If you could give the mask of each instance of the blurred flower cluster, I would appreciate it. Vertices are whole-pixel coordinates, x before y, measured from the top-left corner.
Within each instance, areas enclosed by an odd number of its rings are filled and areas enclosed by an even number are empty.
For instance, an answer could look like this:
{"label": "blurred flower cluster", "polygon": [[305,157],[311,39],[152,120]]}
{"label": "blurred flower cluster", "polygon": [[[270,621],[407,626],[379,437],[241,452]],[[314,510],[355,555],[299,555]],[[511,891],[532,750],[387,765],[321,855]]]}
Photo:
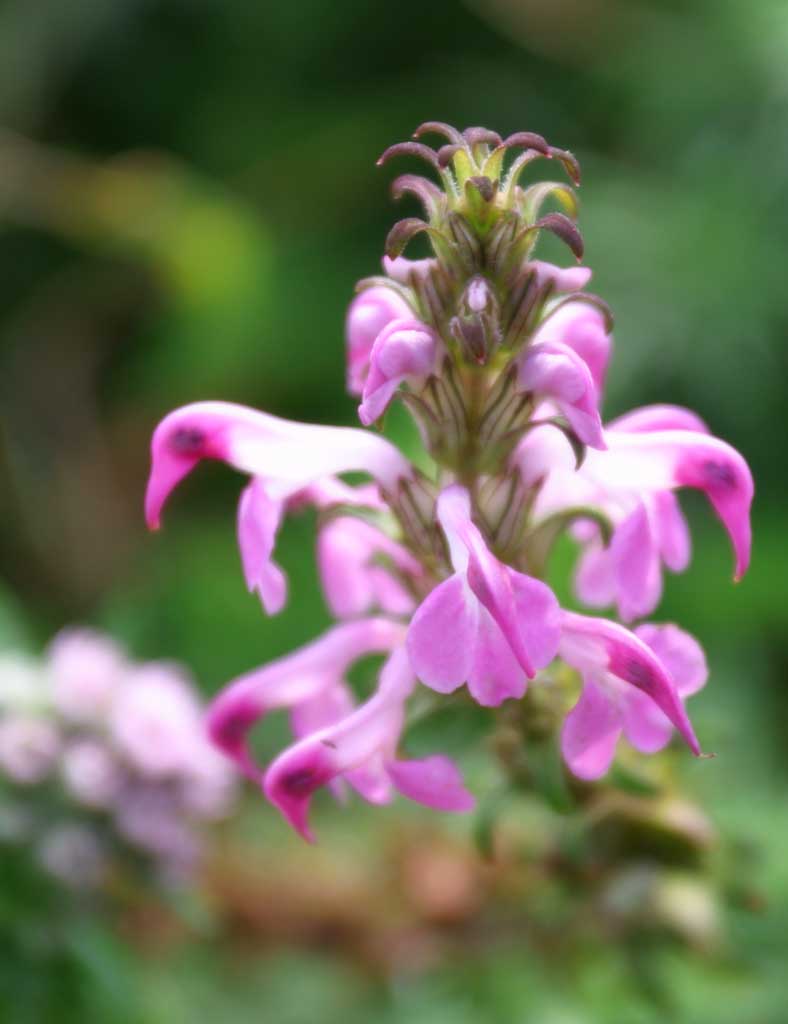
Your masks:
{"label": "blurred flower cluster", "polygon": [[43,659],[9,651],[0,657],[0,845],[31,848],[40,868],[69,887],[91,890],[109,885],[127,870],[168,883],[184,879],[198,865],[202,844],[201,826],[226,815],[235,801],[235,776],[205,736],[202,709],[190,680],[178,665],[161,662],[134,664],[108,636],[75,627],[57,634]]}
{"label": "blurred flower cluster", "polygon": [[[663,405],[643,407],[603,425],[600,410],[611,347],[612,318],[603,301],[585,290],[592,271],[584,266],[565,268],[534,258],[534,247],[544,232],[556,235],[580,262],[584,253],[573,186],[557,182],[520,183],[526,167],[542,158],[563,169],[575,186],[581,173],[574,157],[529,131],[502,138],[493,131],[428,122],[414,134],[442,136],[438,149],[413,141],[392,146],[380,159],[416,158],[429,164],[436,180],[405,173],[394,182],[393,194],[416,196],[425,214],[396,222],[386,241],[382,275],[361,281],[347,319],[347,383],[364,427],[379,424],[392,401],[401,400],[418,427],[431,470],[421,471],[380,433],[292,422],[226,402],[199,402],[170,413],[155,430],[145,515],[154,529],[171,490],[204,459],[221,460],[252,477],[238,504],[238,535],[245,578],[269,615],[280,611],[287,599],[287,579],[272,555],[285,514],[308,505],[319,510],[318,565],[328,605],[340,623],[305,648],[234,681],[211,707],[212,737],[307,839],[310,796],[324,784],[341,794],[347,784],[373,803],[387,802],[395,791],[438,810],[467,811],[475,804],[454,763],[440,753],[414,760],[401,750],[410,700],[419,682],[441,696],[460,691],[485,708],[523,701],[519,746],[541,733],[558,747],[571,774],[587,783],[606,775],[622,736],[638,751],[651,754],[665,747],[675,729],[697,757],[702,751],[683,703],[707,681],[706,657],[696,640],[674,624],[632,623],[652,614],[661,596],[664,570],[683,572],[690,560],[690,534],[675,492],[686,487],[702,492],[730,535],[738,579],[749,567],[752,478],[745,460],[688,409]],[[620,622],[563,609],[545,579],[552,548],[565,533],[582,549],[575,580],[578,600],[592,608],[616,608]],[[257,765],[247,744],[249,730],[274,708],[289,709],[296,742],[264,769]],[[387,655],[376,692],[358,707],[345,675],[353,662],[372,654]],[[415,236],[426,236],[434,255],[413,261],[402,254]],[[346,472],[366,473],[372,482],[353,486],[339,478]],[[515,776],[520,753],[510,749],[501,762]]]}

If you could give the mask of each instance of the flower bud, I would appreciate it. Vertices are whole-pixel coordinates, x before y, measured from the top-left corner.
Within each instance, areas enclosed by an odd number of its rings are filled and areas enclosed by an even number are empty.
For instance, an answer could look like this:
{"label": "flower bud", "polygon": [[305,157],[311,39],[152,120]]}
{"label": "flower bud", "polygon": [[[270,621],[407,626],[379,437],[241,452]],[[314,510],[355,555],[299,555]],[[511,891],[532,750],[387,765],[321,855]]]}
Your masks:
{"label": "flower bud", "polygon": [[499,303],[489,282],[481,275],[475,275],[469,282],[464,291],[459,304],[459,314],[451,320],[451,332],[460,345],[464,356],[470,361],[484,365],[500,342],[500,316]]}
{"label": "flower bud", "polygon": [[361,395],[368,371],[370,355],[376,338],[382,329],[393,320],[412,317],[413,313],[403,298],[391,289],[383,286],[367,288],[355,297],[348,310],[346,322],[347,378],[347,391],[354,395]]}

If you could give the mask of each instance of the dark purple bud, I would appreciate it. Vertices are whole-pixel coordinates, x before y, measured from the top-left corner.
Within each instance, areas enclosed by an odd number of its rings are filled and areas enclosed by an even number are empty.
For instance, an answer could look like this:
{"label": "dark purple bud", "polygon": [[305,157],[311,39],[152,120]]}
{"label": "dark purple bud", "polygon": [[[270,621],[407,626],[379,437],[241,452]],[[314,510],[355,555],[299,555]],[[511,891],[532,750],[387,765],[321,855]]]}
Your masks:
{"label": "dark purple bud", "polygon": [[458,305],[458,315],[453,318],[450,325],[452,334],[460,345],[466,357],[477,364],[484,364],[500,342],[500,310],[498,300],[490,283],[483,275],[476,275],[468,283]]}

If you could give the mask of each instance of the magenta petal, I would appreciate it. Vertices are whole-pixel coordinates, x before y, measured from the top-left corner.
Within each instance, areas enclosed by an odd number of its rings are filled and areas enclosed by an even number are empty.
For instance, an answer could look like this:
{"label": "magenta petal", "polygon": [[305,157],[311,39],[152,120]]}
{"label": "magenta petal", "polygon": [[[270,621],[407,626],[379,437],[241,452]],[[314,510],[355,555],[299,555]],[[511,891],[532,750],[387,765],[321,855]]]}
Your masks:
{"label": "magenta petal", "polygon": [[609,549],[593,542],[588,546],[579,559],[575,576],[575,592],[580,601],[592,607],[603,608],[612,605],[616,598],[616,585],[613,560]]}
{"label": "magenta petal", "polygon": [[532,679],[537,669],[549,663],[556,653],[560,634],[558,603],[549,587],[540,581],[517,572],[501,563],[482,545],[475,544],[468,563],[468,582],[475,595],[494,618],[527,676]]}
{"label": "magenta petal", "polygon": [[200,461],[200,456],[190,456],[186,453],[182,454],[176,450],[168,450],[156,444],[155,433],[152,445],[152,465],[145,496],[145,517],[148,528],[152,530],[159,530],[161,523],[161,513],[166,500],[181,480],[185,478]]}
{"label": "magenta petal", "polygon": [[467,680],[470,693],[481,706],[498,707],[505,699],[519,699],[525,694],[528,680],[510,646],[494,619],[484,607],[478,609],[478,621],[473,650],[473,659]]}
{"label": "magenta petal", "polygon": [[478,613],[476,603],[461,574],[456,574],[435,587],[415,612],[407,633],[407,650],[415,673],[424,684],[440,693],[451,693],[466,681],[472,664]]}
{"label": "magenta petal", "polygon": [[374,341],[384,327],[394,319],[411,316],[412,312],[407,303],[391,288],[380,286],[364,290],[354,298],[349,307],[346,322],[347,374],[347,389],[352,394],[361,395],[368,370],[370,357]]}
{"label": "magenta petal", "polygon": [[291,730],[296,739],[302,739],[322,729],[335,724],[353,712],[354,708],[354,699],[348,686],[341,679],[325,686],[311,698],[307,698],[293,705],[290,715]]}
{"label": "magenta petal", "polygon": [[538,669],[546,667],[556,656],[561,634],[561,612],[556,598],[549,586],[541,581],[507,567],[507,573],[513,593],[519,634],[533,664]]}
{"label": "magenta petal", "polygon": [[292,827],[309,842],[315,841],[308,822],[309,805],[314,792],[337,775],[331,750],[317,742],[308,739],[295,745],[275,760],[266,773],[264,780],[264,789],[267,799],[280,810]]}
{"label": "magenta petal", "polygon": [[618,605],[622,619],[629,621],[651,613],[659,601],[662,589],[662,577],[659,556],[647,510],[643,503],[639,503],[632,513],[616,528],[610,546],[610,554],[614,567]]}
{"label": "magenta petal", "polygon": [[683,407],[666,404],[655,404],[634,409],[607,424],[607,429],[611,430],[641,433],[668,430],[684,430],[705,433],[709,432],[706,424],[696,413]]}
{"label": "magenta petal", "polygon": [[733,546],[736,558],[735,579],[740,579],[748,569],[750,557],[751,543],[750,509],[754,491],[753,481],[749,468],[741,455],[725,443],[710,437],[703,437],[703,443],[686,444],[685,449],[676,461],[675,476],[678,485],[698,488],[704,492],[727,530]]}
{"label": "magenta petal", "polygon": [[606,448],[597,403],[597,389],[587,364],[572,348],[557,341],[545,341],[528,346],[519,362],[518,383],[521,390],[555,400],[579,439],[584,443],[599,449]]}
{"label": "magenta petal", "polygon": [[683,572],[689,564],[691,553],[691,541],[688,526],[676,496],[671,491],[661,491],[653,496],[652,507],[652,526],[662,558],[669,569],[674,572]]}
{"label": "magenta petal", "polygon": [[636,635],[650,647],[668,671],[681,697],[688,697],[704,687],[708,677],[708,669],[704,652],[699,643],[687,632],[672,624],[660,625],[647,623],[640,626],[635,630]]}
{"label": "magenta petal", "polygon": [[434,370],[439,341],[435,332],[425,324],[412,318],[394,320],[383,329],[375,340],[370,357],[370,368],[363,390],[363,400],[359,408],[359,416],[363,424],[370,425],[382,415],[400,384],[407,381],[417,385],[423,383]]}
{"label": "magenta petal", "polygon": [[390,802],[392,795],[392,785],[381,755],[377,755],[360,767],[344,772],[342,778],[366,801],[374,805],[382,805]]}
{"label": "magenta petal", "polygon": [[550,315],[538,329],[533,342],[554,341],[559,342],[575,351],[588,366],[596,388],[597,397],[601,396],[612,344],[611,338],[607,332],[604,317],[600,310],[585,302],[567,302]]}
{"label": "magenta petal", "polygon": [[582,672],[597,675],[606,673],[618,680],[633,686],[647,695],[667,716],[683,737],[694,754],[700,755],[700,748],[675,684],[660,660],[644,642],[623,626],[606,619],[588,617],[565,611],[562,615],[562,634],[560,653],[564,660]]}
{"label": "magenta petal", "polygon": [[572,292],[582,290],[590,280],[593,274],[589,267],[578,266],[565,268],[540,260],[534,260],[529,262],[529,267],[535,272],[539,285],[543,286],[548,283],[552,283],[555,293]]}
{"label": "magenta petal", "polygon": [[743,457],[728,444],[707,434],[684,430],[671,430],[643,433],[608,430],[606,436],[609,451],[605,453],[595,453],[591,469],[601,486],[632,491],[655,492],[683,487],[696,488],[704,492],[728,531],[736,557],[736,579],[741,578],[749,563],[751,541],[750,512],[754,488],[751,474]]}
{"label": "magenta petal", "polygon": [[616,745],[621,733],[622,720],[620,712],[604,693],[590,678],[586,678],[582,693],[577,703],[567,715],[561,733],[561,748],[564,759],[574,775],[585,780],[594,780],[603,776],[607,771],[614,757]]}
{"label": "magenta petal", "polygon": [[270,616],[278,613],[285,604],[287,592],[287,581],[283,572],[272,560],[273,549],[284,511],[284,501],[270,499],[266,493],[263,482],[254,478],[241,494],[238,510],[237,531],[245,579],[249,590],[258,593],[265,610]]}
{"label": "magenta petal", "polygon": [[[307,839],[312,839],[307,820],[311,795],[315,790],[343,773],[351,773],[374,764],[379,755],[388,760],[393,756],[404,722],[404,705],[416,682],[405,651],[398,647],[390,656],[382,670],[378,689],[372,697],[346,718],[300,741],[283,752],[269,767],[263,781],[264,792],[269,800],[280,809],[290,823]],[[350,775],[356,785],[361,777]]]}
{"label": "magenta petal", "polygon": [[152,466],[146,496],[146,516],[152,529],[158,526],[162,506],[174,487],[203,459],[217,459],[265,481],[269,497],[286,498],[319,479],[338,473],[356,471],[367,472],[385,487],[392,488],[411,473],[410,465],[397,449],[382,437],[354,428],[321,426],[284,420],[243,406],[221,402],[200,402],[177,409],[162,420],[155,430],[151,444]]}
{"label": "magenta petal", "polygon": [[663,749],[670,739],[673,731],[672,724],[652,700],[643,693],[633,691],[628,693],[623,704],[623,727],[625,735],[630,744],[642,753],[651,754]]}
{"label": "magenta petal", "polygon": [[453,761],[442,755],[435,755],[419,760],[392,760],[386,765],[389,775],[394,785],[403,795],[416,802],[441,811],[466,812],[473,810],[475,806],[475,798],[464,786],[461,775]]}
{"label": "magenta petal", "polygon": [[270,711],[277,708],[301,709],[295,716],[296,735],[303,735],[321,722],[335,721],[341,710],[338,702],[349,696],[342,683],[343,675],[350,664],[364,655],[389,651],[404,641],[404,626],[380,617],[346,623],[332,628],[316,640],[294,652],[234,680],[212,701],[208,711],[208,730],[213,742],[236,762],[241,771],[254,780],[259,779],[260,773],[249,752],[246,741],[249,730]]}

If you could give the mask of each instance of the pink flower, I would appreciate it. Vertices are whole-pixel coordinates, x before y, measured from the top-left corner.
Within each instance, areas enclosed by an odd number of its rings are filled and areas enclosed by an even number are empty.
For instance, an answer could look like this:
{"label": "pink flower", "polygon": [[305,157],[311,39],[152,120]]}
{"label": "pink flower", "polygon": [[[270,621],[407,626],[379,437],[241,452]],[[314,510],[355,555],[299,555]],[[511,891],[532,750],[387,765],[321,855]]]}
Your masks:
{"label": "pink flower", "polygon": [[52,698],[57,709],[70,720],[81,723],[100,721],[107,715],[118,690],[122,685],[129,667],[122,651],[110,638],[86,629],[65,629],[58,634],[50,645],[48,653],[48,673],[52,690]]}
{"label": "pink flower", "polygon": [[[602,312],[588,302],[572,300],[561,305],[542,322],[532,340],[532,344],[558,343],[570,348],[587,364],[597,390],[597,402],[601,399],[612,343]],[[573,268],[564,273],[578,272],[587,268]],[[560,286],[557,290],[576,290]]]}
{"label": "pink flower", "polygon": [[361,403],[359,407],[359,417],[364,426],[369,426],[382,416],[400,385],[406,382],[419,391],[436,371],[438,358],[443,347],[435,331],[424,323],[411,317],[391,321],[377,336],[371,350],[369,362],[369,370],[364,383]]}
{"label": "pink flower", "polygon": [[546,340],[529,345],[518,360],[518,386],[521,391],[531,393],[540,398],[553,399],[581,442],[595,448],[604,449],[605,445],[597,402],[597,389],[587,363],[572,348],[562,342]]}
{"label": "pink flower", "polygon": [[60,750],[61,738],[56,725],[44,718],[25,714],[17,714],[0,717],[0,770],[13,782],[25,785],[37,784],[50,775]]}
{"label": "pink flower", "polygon": [[79,803],[95,808],[104,808],[111,805],[119,792],[122,780],[122,774],[115,758],[106,745],[92,738],[82,738],[69,745],[63,753],[61,765],[61,771],[66,788]]}
{"label": "pink flower", "polygon": [[404,641],[404,626],[381,617],[353,621],[334,627],[316,640],[289,655],[240,677],[228,685],[209,707],[208,730],[213,741],[252,781],[259,781],[261,773],[250,754],[247,743],[247,733],[272,710],[282,708],[290,709],[293,733],[302,736],[333,723],[350,712],[353,704],[352,696],[344,675],[352,662],[370,654],[388,652]]}
{"label": "pink flower", "polygon": [[285,420],[232,403],[201,402],[179,408],[164,418],[155,430],[152,441],[152,467],[146,495],[146,518],[150,529],[159,528],[162,506],[176,485],[203,459],[217,459],[264,481],[269,499],[286,499],[310,484],[337,473],[353,471],[366,472],[385,488],[394,488],[399,480],[410,475],[410,464],[393,445],[381,437],[359,429],[305,424]]}
{"label": "pink flower", "polygon": [[369,368],[370,357],[375,340],[380,333],[392,320],[413,317],[413,311],[405,300],[392,288],[381,286],[374,286],[360,292],[350,304],[346,319],[347,389],[350,394],[361,395]]}
{"label": "pink flower", "polygon": [[396,752],[404,722],[405,703],[415,684],[415,678],[404,650],[400,648],[393,652],[383,669],[377,692],[354,712],[336,723],[311,734],[288,749],[272,763],[265,775],[264,788],[267,797],[305,839],[315,841],[308,824],[309,803],[315,790],[341,776],[367,771],[382,775],[385,784],[375,792],[363,794],[375,803],[388,802],[392,786],[410,799],[436,809],[447,811],[470,811],[476,802],[465,788],[455,765],[447,757],[436,755],[419,760],[398,760]]}
{"label": "pink flower", "polygon": [[526,483],[543,482],[535,511],[543,517],[565,508],[589,506],[602,510],[616,527],[609,547],[603,548],[595,527],[580,525],[575,534],[587,546],[576,575],[577,593],[585,603],[601,607],[615,602],[626,622],[652,612],[662,591],[662,564],[677,573],[686,568],[690,554],[689,532],[673,491],[685,486],[703,490],[728,532],[735,552],[735,579],[741,578],[749,563],[751,538],[749,514],[754,487],[748,466],[740,454],[724,442],[700,430],[705,427],[695,415],[677,407],[657,406],[633,411],[604,430],[607,451],[589,451],[580,470],[575,469],[574,456],[565,440],[548,428],[535,429],[519,447],[515,457]]}
{"label": "pink flower", "polygon": [[537,668],[545,667],[555,655],[559,640],[559,607],[550,587],[499,562],[487,547],[480,531],[470,519],[470,500],[467,490],[456,485],[444,489],[437,502],[437,517],[448,542],[454,574],[438,585],[418,608],[409,627],[407,644],[413,667],[421,681],[438,692],[450,693],[467,681],[471,693],[480,704],[496,706],[509,697],[521,698]]}
{"label": "pink flower", "polygon": [[406,549],[377,528],[359,518],[348,516],[337,516],[326,523],[320,530],[318,538],[318,564],[324,593],[331,612],[338,618],[353,618],[376,608],[393,615],[411,613],[415,604],[413,597],[398,577],[387,568],[387,563],[398,574],[406,578],[418,578],[424,574],[421,565]]}
{"label": "pink flower", "polygon": [[683,699],[704,685],[707,673],[703,653],[696,641],[675,626],[642,626],[636,635],[615,623],[564,612],[560,656],[583,674],[583,690],[580,698],[565,720],[561,738],[563,756],[574,775],[587,780],[599,778],[608,770],[622,732],[633,746],[647,754],[658,750],[668,741],[673,725],[679,731],[695,754],[699,756],[700,748],[683,706]]}
{"label": "pink flower", "polygon": [[151,663],[134,669],[129,675],[126,684],[116,698],[110,718],[110,730],[119,752],[136,771],[151,780],[177,776],[189,762],[196,737],[202,737],[201,707],[184,676],[176,667],[165,663]]}

